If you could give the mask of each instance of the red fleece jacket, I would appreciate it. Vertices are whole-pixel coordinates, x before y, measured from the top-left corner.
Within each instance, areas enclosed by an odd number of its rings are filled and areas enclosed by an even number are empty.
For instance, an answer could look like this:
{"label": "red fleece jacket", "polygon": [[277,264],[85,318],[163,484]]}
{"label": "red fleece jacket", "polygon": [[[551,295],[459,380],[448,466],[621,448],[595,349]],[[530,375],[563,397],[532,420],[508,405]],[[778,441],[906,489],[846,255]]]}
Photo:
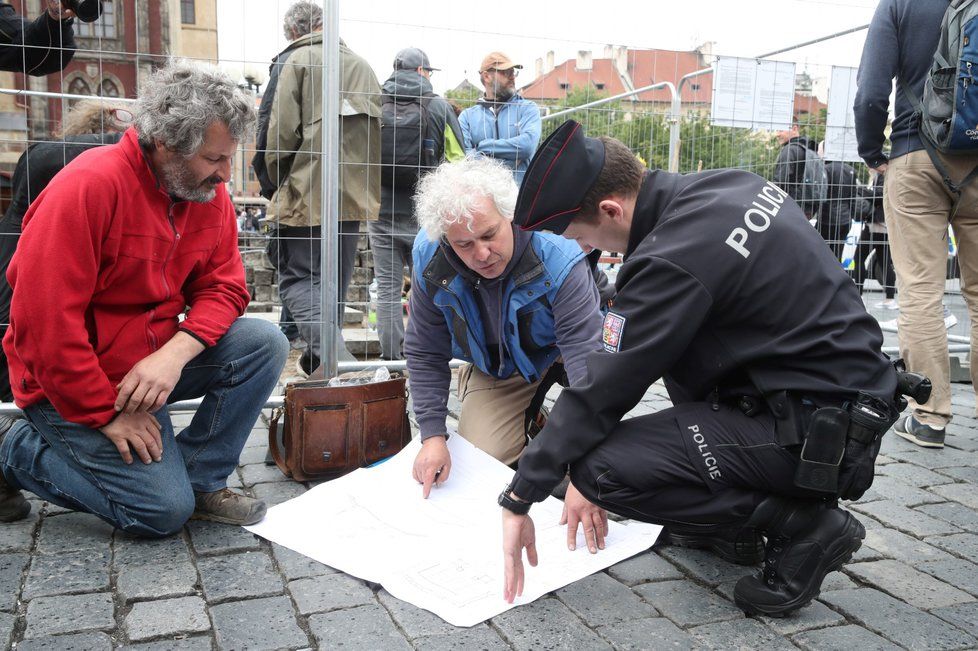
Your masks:
{"label": "red fleece jacket", "polygon": [[[135,131],[130,129],[118,144],[88,150],[68,165],[35,200],[25,217],[23,233],[7,274],[13,293],[9,329],[2,343],[8,358],[11,384],[17,406],[24,407],[48,399],[64,419],[96,429],[113,419],[117,385],[134,364],[158,349],[181,329],[211,347],[243,312],[249,300],[237,239],[236,217],[225,187],[218,187],[215,199],[206,204],[173,201],[160,187],[139,145]],[[177,317],[190,307],[182,323]]]}

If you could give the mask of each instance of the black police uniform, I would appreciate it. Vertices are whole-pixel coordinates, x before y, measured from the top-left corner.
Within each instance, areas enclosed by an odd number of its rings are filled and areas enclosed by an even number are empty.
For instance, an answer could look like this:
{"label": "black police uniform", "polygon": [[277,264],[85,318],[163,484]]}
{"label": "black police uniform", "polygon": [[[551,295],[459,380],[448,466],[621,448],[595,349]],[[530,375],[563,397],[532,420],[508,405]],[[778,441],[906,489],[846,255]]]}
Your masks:
{"label": "black police uniform", "polygon": [[[782,447],[768,399],[784,391],[805,407],[840,406],[860,389],[890,403],[896,388],[896,375],[881,350],[882,334],[876,321],[866,313],[856,288],[794,202],[774,185],[746,171],[722,170],[682,176],[659,171],[646,173],[635,207],[629,244],[616,284],[617,295],[604,324],[605,351],[589,356],[587,384],[563,391],[543,433],[525,450],[512,486],[516,494],[533,502],[545,498],[570,463],[572,483],[590,500],[618,513],[666,524],[675,530],[708,531],[744,523],[768,494],[817,497],[794,486],[798,450]],[[658,378],[663,377],[675,408],[618,423]]]}

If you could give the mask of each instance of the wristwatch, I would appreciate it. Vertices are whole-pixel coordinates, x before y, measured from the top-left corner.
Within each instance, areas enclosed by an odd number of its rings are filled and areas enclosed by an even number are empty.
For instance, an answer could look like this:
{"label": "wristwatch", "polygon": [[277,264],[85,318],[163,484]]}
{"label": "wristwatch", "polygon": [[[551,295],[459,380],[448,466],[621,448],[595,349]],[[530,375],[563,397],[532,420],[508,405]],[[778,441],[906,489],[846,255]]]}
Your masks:
{"label": "wristwatch", "polygon": [[500,494],[497,500],[498,504],[502,507],[517,515],[526,515],[531,507],[532,503],[516,499],[510,496],[511,488],[507,487]]}

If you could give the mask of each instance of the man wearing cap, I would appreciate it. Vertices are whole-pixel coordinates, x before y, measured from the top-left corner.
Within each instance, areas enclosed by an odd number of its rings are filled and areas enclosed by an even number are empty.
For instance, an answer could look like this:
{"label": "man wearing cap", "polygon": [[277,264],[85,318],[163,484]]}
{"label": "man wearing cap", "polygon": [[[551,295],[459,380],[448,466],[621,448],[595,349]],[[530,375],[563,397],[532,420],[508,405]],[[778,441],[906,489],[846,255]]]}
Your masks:
{"label": "man wearing cap", "polygon": [[[896,372],[880,349],[883,340],[877,322],[866,313],[857,290],[794,201],[775,185],[743,170],[719,170],[683,175],[643,169],[625,145],[611,138],[587,139],[578,123],[566,122],[544,143],[529,168],[518,199],[515,220],[525,230],[550,230],[587,247],[625,252],[614,303],[603,321],[603,349],[586,358],[586,383],[564,390],[544,429],[525,450],[511,485],[501,495],[506,576],[504,596],[511,601],[523,591],[522,548],[535,565],[534,524],[526,515],[531,503],[544,499],[570,466],[571,482],[591,505],[568,492],[566,511],[573,521],[576,511],[596,505],[633,518],[662,524],[687,544],[734,556],[748,556],[763,533],[767,538],[763,573],[742,578],[735,587],[735,603],[750,614],[782,615],[807,605],[818,592],[825,574],[841,567],[860,546],[866,530],[851,514],[838,508],[838,498],[855,499],[869,486],[881,436],[896,419]],[[657,379],[663,378],[675,407],[653,414],[621,421]],[[582,518],[586,543],[592,553],[603,547],[607,520],[596,515]]]}
{"label": "man wearing cap", "polygon": [[381,175],[380,218],[368,224],[377,288],[377,327],[383,359],[396,360],[403,359],[404,320],[401,299],[404,266],[412,263],[411,251],[418,228],[414,213],[413,196],[419,176],[443,161],[455,161],[464,157],[461,129],[454,111],[448,102],[433,93],[429,79],[434,69],[425,52],[414,47],[401,50],[395,57],[392,75],[383,83],[382,112],[382,165],[393,164]]}
{"label": "man wearing cap", "polygon": [[451,460],[446,443],[446,416],[451,372],[448,364],[453,357],[470,362],[459,371],[458,394],[461,404],[458,434],[505,464],[515,463],[525,447],[528,429],[554,374],[565,370],[571,384],[583,382],[585,357],[598,348],[601,322],[598,293],[582,249],[575,243],[553,235],[523,232],[511,224],[518,190],[507,167],[485,158],[470,158],[444,165],[421,179],[415,201],[420,230],[413,249],[414,270],[405,348],[414,408],[423,445],[413,467],[413,477],[423,485],[422,494],[427,497],[433,485],[449,480]]}
{"label": "man wearing cap", "polygon": [[539,109],[536,104],[520,96],[516,90],[515,80],[522,65],[514,63],[509,57],[500,52],[492,52],[483,59],[479,72],[486,93],[475,105],[463,111],[459,117],[467,153],[480,155],[498,160],[512,169],[517,184],[521,183],[526,169],[538,145],[541,134],[541,122]]}

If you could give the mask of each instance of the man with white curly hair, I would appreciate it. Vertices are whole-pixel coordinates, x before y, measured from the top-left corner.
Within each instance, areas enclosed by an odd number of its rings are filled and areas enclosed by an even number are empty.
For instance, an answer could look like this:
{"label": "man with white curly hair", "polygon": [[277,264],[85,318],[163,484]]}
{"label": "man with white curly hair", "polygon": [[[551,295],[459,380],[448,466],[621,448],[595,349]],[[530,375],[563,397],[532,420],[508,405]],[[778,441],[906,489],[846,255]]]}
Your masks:
{"label": "man with white curly hair", "polygon": [[[227,479],[284,365],[289,344],[273,322],[240,318],[249,302],[237,240],[236,218],[226,187],[237,146],[255,127],[254,98],[213,66],[176,62],[157,72],[142,85],[134,124],[118,143],[83,152],[57,175],[25,214],[23,234],[7,274],[13,291],[9,327],[4,340],[14,397],[26,419],[0,419],[0,522],[24,518],[31,509],[19,490],[28,490],[50,503],[93,514],[117,528],[136,535],[158,537],[178,532],[190,516],[231,524],[253,524],[265,516],[264,502],[228,490]],[[189,424],[176,436],[165,405],[198,396],[204,398]]]}
{"label": "man with white curly hair", "polygon": [[487,158],[473,158],[441,166],[420,180],[415,203],[420,229],[413,248],[414,270],[405,351],[422,445],[413,468],[414,478],[423,485],[423,496],[428,497],[431,487],[450,479],[451,460],[446,441],[447,402],[451,377],[448,361],[456,357],[470,362],[459,371],[458,394],[462,404],[459,420],[459,434],[505,464],[514,464],[526,446],[528,427],[536,417],[543,396],[537,394],[549,373],[565,370],[572,386],[584,380],[586,356],[600,347],[601,318],[598,292],[583,250],[577,243],[547,234],[522,232],[512,224],[518,190],[510,169]]}

